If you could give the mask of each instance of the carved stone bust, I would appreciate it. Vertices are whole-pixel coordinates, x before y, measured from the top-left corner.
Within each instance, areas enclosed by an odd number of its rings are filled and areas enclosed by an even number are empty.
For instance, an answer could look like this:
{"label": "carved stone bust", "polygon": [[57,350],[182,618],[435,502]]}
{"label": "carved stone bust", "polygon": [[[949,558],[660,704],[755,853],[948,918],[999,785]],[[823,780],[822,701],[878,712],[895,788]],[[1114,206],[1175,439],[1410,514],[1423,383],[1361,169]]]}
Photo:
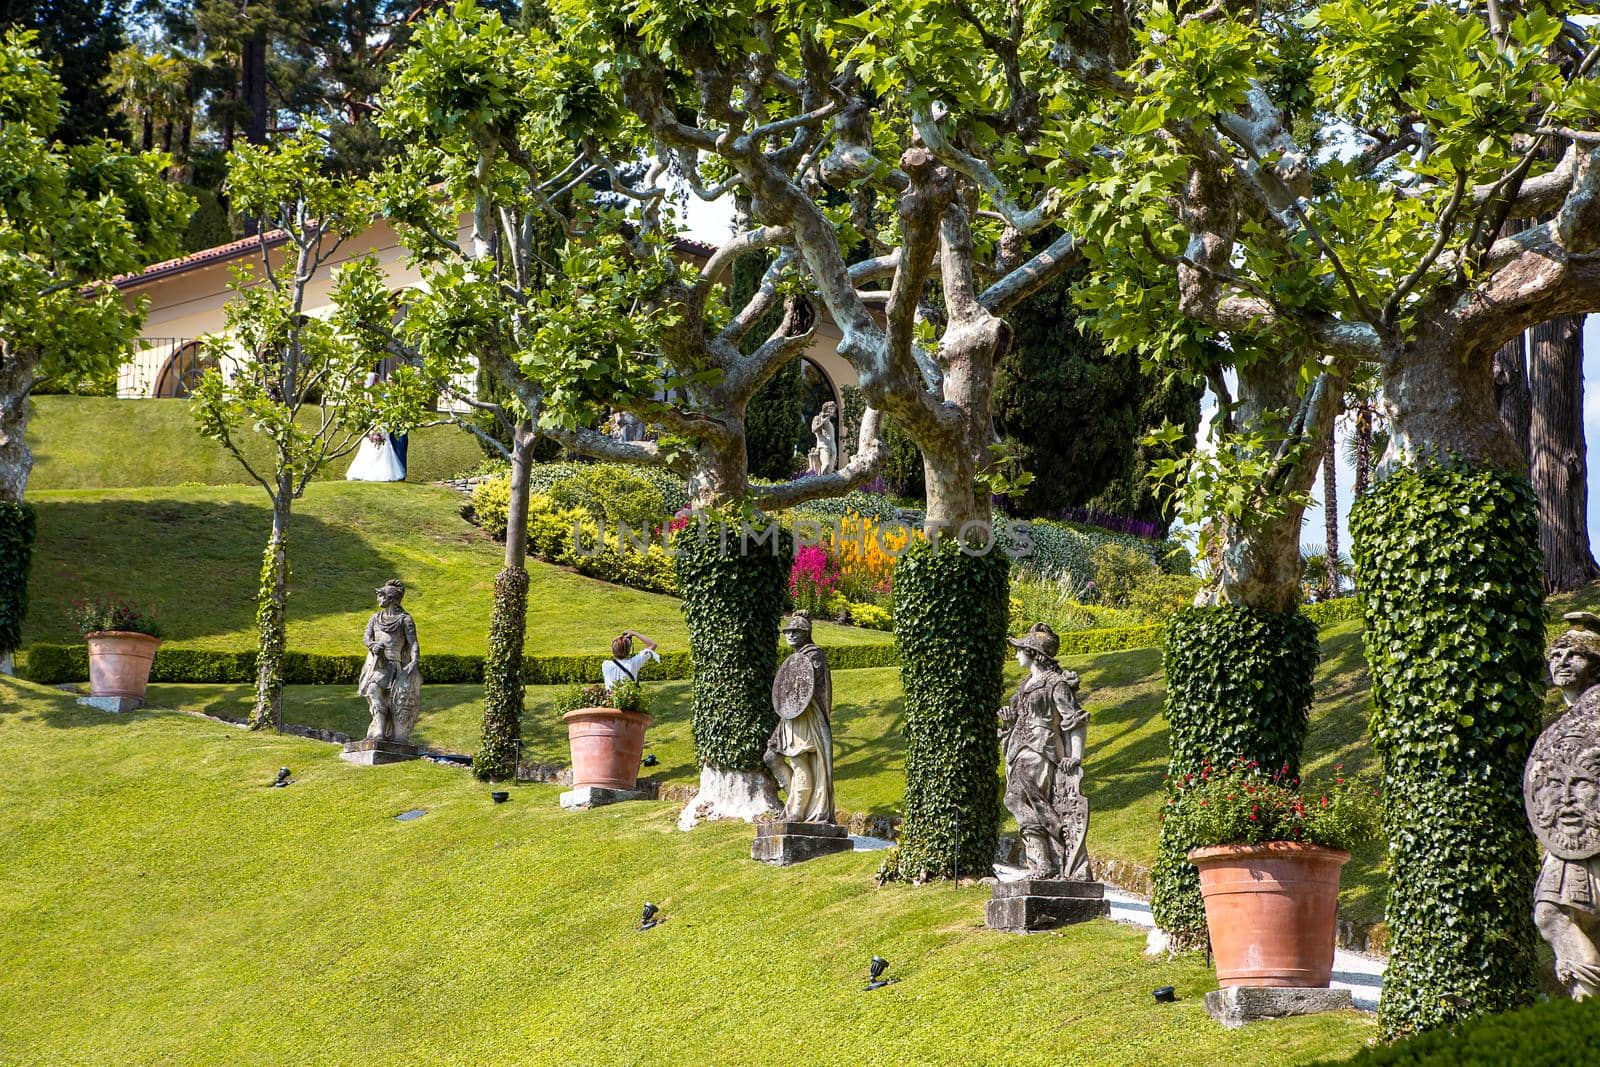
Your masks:
{"label": "carved stone bust", "polygon": [[1550,649],[1548,662],[1552,680],[1561,690],[1569,709],[1536,740],[1524,772],[1524,800],[1530,826],[1547,850],[1534,891],[1534,922],[1555,953],[1557,977],[1577,1000],[1600,995],[1600,832],[1600,617],[1581,611],[1564,616],[1572,626]]}

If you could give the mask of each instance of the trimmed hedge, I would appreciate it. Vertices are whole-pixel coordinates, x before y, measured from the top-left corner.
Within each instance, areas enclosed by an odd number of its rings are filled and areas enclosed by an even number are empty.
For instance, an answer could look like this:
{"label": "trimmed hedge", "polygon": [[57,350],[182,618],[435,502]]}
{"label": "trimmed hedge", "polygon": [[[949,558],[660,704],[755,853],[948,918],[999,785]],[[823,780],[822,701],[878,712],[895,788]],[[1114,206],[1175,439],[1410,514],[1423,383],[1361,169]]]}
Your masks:
{"label": "trimmed hedge", "polygon": [[[1170,777],[1200,776],[1206,763],[1221,767],[1239,759],[1256,761],[1270,773],[1284,767],[1297,776],[1313,695],[1313,675],[1319,656],[1316,625],[1302,614],[1283,614],[1241,606],[1189,608],[1174,614],[1165,626],[1164,659],[1167,684],[1164,714],[1170,725]],[[1157,860],[1152,873],[1152,908],[1154,920],[1181,947],[1199,947],[1207,943],[1207,929],[1197,870],[1184,856],[1196,842],[1186,839],[1179,819],[1162,821]]]}
{"label": "trimmed hedge", "polygon": [[1363,617],[1363,606],[1361,598],[1354,596],[1347,596],[1312,604],[1301,605],[1300,612],[1319,626],[1325,626],[1340,622],[1354,620],[1360,621]]}
{"label": "trimmed hedge", "polygon": [[692,730],[698,766],[735,771],[761,770],[767,741],[778,721],[770,699],[778,661],[779,621],[788,602],[787,583],[794,555],[793,536],[775,525],[767,528],[772,540],[741,545],[739,534],[719,526],[716,535],[692,525],[679,533],[674,541],[676,570],[693,659],[702,666],[694,681]]}
{"label": "trimmed hedge", "polygon": [[[1341,1063],[1355,1067],[1565,1067],[1593,1062],[1600,1045],[1600,1005],[1561,999],[1503,1014],[1483,1016],[1450,1028],[1432,1031],[1391,1044],[1369,1048]],[[1334,1067],[1335,1061],[1324,1061],[1319,1067]]]}
{"label": "trimmed hedge", "polygon": [[1350,516],[1358,578],[1365,602],[1364,650],[1371,670],[1374,708],[1369,729],[1383,768],[1384,812],[1390,863],[1388,914],[1391,954],[1378,1016],[1385,1037],[1402,1036],[1525,1005],[1534,997],[1537,940],[1529,906],[1539,855],[1524,814],[1522,780],[1527,755],[1542,723],[1544,626],[1535,497],[1527,476],[1498,471],[1432,467],[1394,473],[1357,501]]}
{"label": "trimmed hedge", "polygon": [[[160,683],[254,684],[256,680],[256,653],[163,647],[156,654],[150,681]],[[19,673],[28,680],[47,685],[81,683],[89,677],[86,645],[34,644],[20,656]],[[284,656],[285,683],[295,685],[322,684],[355,686],[365,657],[310,654],[289,651]],[[523,682],[529,685],[601,682],[601,657],[591,655],[525,656],[523,663]],[[483,656],[424,653],[420,668],[425,684],[484,684]],[[899,663],[895,646],[885,644],[826,647],[831,670],[892,667]],[[693,677],[691,654],[681,651],[662,652],[661,661],[646,667],[646,680],[679,680]]]}
{"label": "trimmed hedge", "polygon": [[905,805],[897,856],[898,875],[909,880],[951,876],[959,870],[975,875],[989,875],[995,853],[1001,794],[997,710],[1002,702],[1010,567],[1003,553],[965,555],[953,538],[936,545],[918,540],[896,563],[894,578],[894,620],[905,699]]}
{"label": "trimmed hedge", "polygon": [[22,644],[22,627],[27,605],[28,577],[36,528],[34,509],[26,503],[0,502],[0,659],[17,650]]}

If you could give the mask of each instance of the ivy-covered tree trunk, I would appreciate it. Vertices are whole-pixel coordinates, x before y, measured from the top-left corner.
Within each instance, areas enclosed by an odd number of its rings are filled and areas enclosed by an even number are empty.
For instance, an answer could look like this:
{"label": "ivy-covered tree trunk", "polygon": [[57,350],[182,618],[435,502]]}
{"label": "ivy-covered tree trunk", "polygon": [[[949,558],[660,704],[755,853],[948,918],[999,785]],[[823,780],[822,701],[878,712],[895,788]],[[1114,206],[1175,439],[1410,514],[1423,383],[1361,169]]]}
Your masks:
{"label": "ivy-covered tree trunk", "polygon": [[[1165,629],[1164,653],[1171,752],[1167,774],[1174,780],[1205,773],[1206,764],[1222,768],[1240,759],[1297,774],[1313,695],[1312,677],[1320,654],[1315,627],[1299,610],[1303,572],[1299,541],[1304,508],[1295,497],[1310,490],[1332,445],[1334,424],[1343,387],[1340,381],[1325,377],[1312,386],[1304,421],[1306,440],[1295,461],[1285,470],[1275,510],[1264,514],[1253,511],[1223,520],[1216,574],[1203,607],[1176,614]],[[1153,881],[1152,906],[1156,922],[1178,950],[1205,946],[1207,935],[1197,871],[1185,858],[1192,842],[1180,839],[1164,820]],[[1247,428],[1265,424],[1270,413],[1292,410],[1298,402],[1294,381],[1276,367],[1260,362],[1239,369],[1240,399],[1233,414]]]}
{"label": "ivy-covered tree trunk", "polygon": [[678,825],[686,830],[705,820],[728,818],[750,819],[780,808],[775,784],[763,763],[767,741],[778,719],[772,705],[772,685],[778,662],[779,623],[787,600],[787,583],[793,559],[793,540],[775,525],[764,538],[743,539],[741,529],[710,518],[704,525],[691,524],[674,539],[677,574],[694,667],[692,732],[700,775],[699,791],[684,809]]}
{"label": "ivy-covered tree trunk", "polygon": [[258,596],[257,624],[259,641],[258,650],[256,698],[249,722],[251,730],[282,729],[283,659],[286,647],[286,608],[289,573],[287,537],[290,514],[290,503],[286,492],[288,475],[280,477],[280,493],[274,504],[272,530],[263,558]]}
{"label": "ivy-covered tree trunk", "polygon": [[1002,806],[997,714],[1004,697],[1003,669],[1008,615],[1009,562],[1001,550],[969,555],[953,536],[937,543],[916,542],[896,564],[894,580],[894,620],[905,699],[906,798],[898,851],[898,874],[912,881],[963,874],[981,877],[991,873]]}
{"label": "ivy-covered tree trunk", "polygon": [[[1319,654],[1316,626],[1303,614],[1237,604],[1188,609],[1177,613],[1167,623],[1164,642],[1164,667],[1167,683],[1164,711],[1170,730],[1169,777],[1175,782],[1208,774],[1208,767],[1224,768],[1242,759],[1297,776],[1313,697],[1313,677]],[[1152,910],[1156,925],[1166,932],[1174,949],[1203,948],[1208,937],[1197,869],[1184,858],[1195,842],[1183,839],[1176,820],[1163,820],[1153,878]]]}
{"label": "ivy-covered tree trunk", "polygon": [[27,585],[35,533],[35,517],[32,509],[27,503],[0,500],[0,674],[14,674],[14,654],[21,644],[22,626],[27,604]]}
{"label": "ivy-covered tree trunk", "polygon": [[1351,518],[1365,616],[1364,645],[1373,680],[1372,740],[1382,761],[1390,874],[1387,916],[1391,955],[1379,1011],[1382,1032],[1393,1037],[1524,1004],[1534,996],[1536,935],[1529,906],[1539,857],[1523,811],[1522,778],[1526,757],[1541,722],[1544,635],[1536,506],[1521,450],[1502,425],[1491,374],[1493,353],[1444,343],[1437,334],[1427,334],[1385,363],[1384,399],[1389,411],[1391,442],[1377,482]]}
{"label": "ivy-covered tree trunk", "polygon": [[473,760],[474,775],[483,780],[505,780],[514,778],[524,702],[523,664],[527,600],[530,582],[526,567],[529,472],[537,436],[528,422],[516,427],[512,439],[510,490],[503,568],[496,577],[485,666],[484,706],[481,745]]}
{"label": "ivy-covered tree trunk", "polygon": [[1391,953],[1379,1010],[1382,1033],[1391,1038],[1526,1004],[1533,999],[1536,940],[1530,905],[1539,856],[1524,815],[1521,784],[1527,754],[1540,726],[1543,626],[1534,498],[1528,480],[1520,474],[1480,464],[1463,470],[1436,466],[1390,472],[1351,511],[1355,559],[1364,602],[1364,644],[1373,679],[1372,737],[1383,766],[1384,817],[1389,846],[1388,921]]}

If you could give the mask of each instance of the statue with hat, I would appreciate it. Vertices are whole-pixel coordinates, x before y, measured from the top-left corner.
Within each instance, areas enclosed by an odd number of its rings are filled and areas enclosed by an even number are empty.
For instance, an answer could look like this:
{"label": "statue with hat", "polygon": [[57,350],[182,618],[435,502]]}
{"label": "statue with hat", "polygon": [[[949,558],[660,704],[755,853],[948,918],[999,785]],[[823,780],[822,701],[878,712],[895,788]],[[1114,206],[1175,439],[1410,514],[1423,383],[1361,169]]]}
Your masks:
{"label": "statue with hat", "polygon": [[831,675],[824,651],[812,640],[812,621],[805,611],[795,611],[783,625],[783,637],[794,650],[782,663],[773,682],[773,705],[779,720],[769,740],[764,761],[785,793],[784,819],[797,822],[830,824],[834,818],[833,761],[831,726],[832,698]]}
{"label": "statue with hat", "polygon": [[1560,689],[1568,709],[1539,736],[1530,755],[1524,775],[1525,808],[1533,831],[1547,850],[1534,890],[1534,920],[1554,952],[1556,975],[1576,1000],[1600,995],[1600,791],[1600,617],[1584,611],[1563,616],[1572,627],[1552,644],[1547,660],[1552,682]]}
{"label": "statue with hat", "polygon": [[408,743],[420,712],[420,653],[414,619],[402,606],[406,586],[398,579],[391,579],[375,591],[381,609],[372,615],[365,628],[364,643],[368,652],[358,684],[358,693],[368,701],[372,719],[367,735],[367,740]]}
{"label": "statue with hat", "polygon": [[1058,665],[1059,638],[1050,626],[1040,622],[1021,637],[1006,639],[1016,651],[1017,662],[1028,671],[1008,705],[999,711],[1005,771],[1005,805],[1017,820],[1030,876],[1037,879],[1088,880],[1092,877],[1086,851],[1088,804],[1082,790],[1082,763],[1085,751],[1088,716],[1079,702],[1079,675]]}

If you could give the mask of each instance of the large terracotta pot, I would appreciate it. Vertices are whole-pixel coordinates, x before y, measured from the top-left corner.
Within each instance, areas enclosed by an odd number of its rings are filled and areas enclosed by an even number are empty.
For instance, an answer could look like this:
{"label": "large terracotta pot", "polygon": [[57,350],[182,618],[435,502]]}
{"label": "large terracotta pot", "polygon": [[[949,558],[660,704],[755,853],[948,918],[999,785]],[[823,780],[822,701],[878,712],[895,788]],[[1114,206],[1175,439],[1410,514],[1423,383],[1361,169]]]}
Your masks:
{"label": "large terracotta pot", "polygon": [[1337,905],[1340,870],[1350,857],[1349,852],[1298,842],[1272,842],[1254,845],[1224,845],[1193,849],[1186,856],[1198,869],[1219,986],[1328,987],[1335,950]]}
{"label": "large terracotta pot", "polygon": [[565,714],[573,763],[574,787],[591,786],[628,790],[635,789],[643,751],[645,731],[651,720],[650,715],[609,708],[590,707],[575,710]]}
{"label": "large terracotta pot", "polygon": [[122,631],[101,631],[87,634],[91,696],[129,697],[142,700],[146,692],[154,655],[162,640],[146,634]]}

